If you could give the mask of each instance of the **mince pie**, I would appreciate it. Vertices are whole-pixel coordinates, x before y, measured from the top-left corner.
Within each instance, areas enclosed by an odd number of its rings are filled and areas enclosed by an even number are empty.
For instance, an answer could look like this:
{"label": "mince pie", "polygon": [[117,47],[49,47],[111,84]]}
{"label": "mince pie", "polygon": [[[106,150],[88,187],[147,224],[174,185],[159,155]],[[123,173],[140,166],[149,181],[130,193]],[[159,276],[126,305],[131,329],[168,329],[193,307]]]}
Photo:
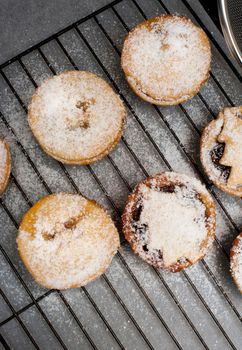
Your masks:
{"label": "mince pie", "polygon": [[204,129],[201,140],[201,161],[208,176],[214,184],[222,190],[230,194],[242,197],[242,106],[234,107],[226,108],[218,115],[217,119],[211,121],[205,129]]}
{"label": "mince pie", "polygon": [[171,172],[166,172],[146,179],[135,187],[134,191],[129,195],[122,218],[124,235],[135,252],[148,263],[158,268],[162,268],[175,272],[179,271],[193,264],[202,258],[210,247],[215,237],[215,207],[212,198],[204,186],[197,180],[184,175]]}

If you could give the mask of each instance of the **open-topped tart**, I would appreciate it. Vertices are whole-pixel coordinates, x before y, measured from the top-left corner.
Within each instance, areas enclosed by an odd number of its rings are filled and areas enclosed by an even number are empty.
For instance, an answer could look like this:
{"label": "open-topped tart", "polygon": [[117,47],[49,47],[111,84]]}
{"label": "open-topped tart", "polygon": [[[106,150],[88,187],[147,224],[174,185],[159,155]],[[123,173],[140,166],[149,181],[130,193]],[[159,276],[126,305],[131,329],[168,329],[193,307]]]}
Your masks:
{"label": "open-topped tart", "polygon": [[204,256],[214,239],[215,235],[215,207],[212,198],[204,186],[197,180],[184,175],[171,172],[166,172],[146,179],[135,187],[134,191],[129,196],[122,218],[124,235],[135,252],[148,263],[156,267],[165,269],[175,272],[179,271],[193,264]]}
{"label": "open-topped tart", "polygon": [[215,185],[222,190],[230,194],[242,197],[242,106],[234,107],[226,108],[219,113],[218,117],[210,122],[203,132],[201,140],[201,162],[208,176]]}

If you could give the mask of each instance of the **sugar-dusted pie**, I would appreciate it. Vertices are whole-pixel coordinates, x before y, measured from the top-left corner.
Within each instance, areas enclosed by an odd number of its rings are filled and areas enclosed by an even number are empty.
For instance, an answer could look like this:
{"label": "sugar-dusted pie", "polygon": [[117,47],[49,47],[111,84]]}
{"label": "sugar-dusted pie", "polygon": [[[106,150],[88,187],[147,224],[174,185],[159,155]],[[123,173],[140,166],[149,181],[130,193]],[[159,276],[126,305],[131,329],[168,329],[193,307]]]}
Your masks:
{"label": "sugar-dusted pie", "polygon": [[166,172],[146,179],[135,187],[134,191],[129,195],[122,218],[124,235],[135,252],[148,263],[156,267],[165,269],[175,272],[179,271],[193,264],[202,258],[211,246],[215,236],[215,207],[212,198],[204,186],[197,180],[184,175],[171,172]]}
{"label": "sugar-dusted pie", "polygon": [[47,288],[65,289],[78,287],[84,285],[100,276],[108,267],[120,244],[117,230],[112,220],[102,207],[92,200],[87,199],[79,195],[63,193],[49,195],[42,198],[25,214],[20,225],[17,237],[17,243],[19,252],[22,259],[27,268],[37,282]]}
{"label": "sugar-dusted pie", "polygon": [[183,16],[171,15],[160,15],[137,25],[134,29],[130,31],[124,42],[122,53],[121,62],[124,73],[129,84],[136,94],[146,101],[159,105],[175,105],[183,102],[193,97],[199,90],[208,77],[211,63],[211,50],[209,41],[204,31],[200,28],[193,24],[191,20]]}
{"label": "sugar-dusted pie", "polygon": [[222,111],[221,111],[216,119],[211,121],[202,133],[201,144],[201,152],[200,152],[202,164],[208,176],[214,184],[222,190],[230,194],[242,197],[242,106],[237,107],[232,107],[226,108]]}
{"label": "sugar-dusted pie", "polygon": [[104,80],[89,72],[83,71],[68,71],[48,79],[37,89],[33,96],[29,106],[28,117],[29,124],[32,131],[42,148],[52,157],[64,163],[77,164],[88,164],[96,161],[102,158],[112,150],[120,140],[123,130],[126,112],[123,104],[120,98]]}

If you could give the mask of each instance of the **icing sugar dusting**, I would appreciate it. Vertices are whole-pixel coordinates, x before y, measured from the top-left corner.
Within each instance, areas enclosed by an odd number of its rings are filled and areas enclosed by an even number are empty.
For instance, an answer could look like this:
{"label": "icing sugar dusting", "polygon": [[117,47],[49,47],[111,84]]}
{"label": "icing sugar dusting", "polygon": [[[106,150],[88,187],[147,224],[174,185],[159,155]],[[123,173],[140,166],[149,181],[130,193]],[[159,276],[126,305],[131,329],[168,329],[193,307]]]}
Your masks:
{"label": "icing sugar dusting", "polygon": [[80,196],[76,195],[59,194],[54,196],[49,197],[50,199],[40,206],[35,215],[32,229],[28,226],[33,218],[29,217],[21,225],[17,240],[20,252],[26,264],[34,275],[39,283],[54,288],[63,289],[78,285],[83,285],[103,272],[109,264],[118,247],[119,243],[118,234],[112,221],[100,207]]}
{"label": "icing sugar dusting", "polygon": [[123,127],[125,112],[124,107],[120,99],[106,82],[94,75],[88,72],[71,71],[66,74],[64,73],[47,80],[37,91],[32,100],[29,109],[29,123],[35,135],[40,142],[47,150],[60,158],[75,160],[91,158],[98,155],[103,152],[114,143]]}
{"label": "icing sugar dusting", "polygon": [[182,174],[171,172],[166,172],[147,179],[136,187],[133,193],[129,198],[123,215],[124,231],[126,238],[130,241],[138,255],[151,264],[157,266],[164,268],[169,268],[176,263],[194,263],[205,254],[212,244],[214,240],[215,228],[215,213],[212,199],[205,187],[200,181]]}
{"label": "icing sugar dusting", "polygon": [[[242,121],[241,119],[242,107],[235,107],[233,108],[226,108],[220,113],[216,120],[213,120],[205,129],[202,136],[201,157],[202,162],[209,176],[212,181],[218,181],[232,189],[238,190],[241,185],[242,177],[242,152],[241,143]],[[217,160],[213,159],[217,157]]]}
{"label": "icing sugar dusting", "polygon": [[127,70],[127,78],[131,84],[141,89],[143,93],[157,99],[161,98],[167,101],[171,100],[177,97],[185,97],[197,89],[206,76],[209,69],[211,56],[209,46],[206,42],[203,32],[189,20],[182,17],[176,16],[169,17],[165,16],[160,16],[153,22],[147,25],[142,25],[134,29],[129,35],[124,45],[122,65],[125,71]]}
{"label": "icing sugar dusting", "polygon": [[165,267],[177,262],[178,258],[185,257],[191,261],[196,260],[197,255],[200,255],[201,245],[206,238],[207,234],[205,214],[206,207],[200,200],[196,198],[196,193],[192,190],[182,187],[176,186],[173,193],[158,192],[147,188],[143,190],[144,197],[143,204],[143,209],[141,214],[140,221],[148,226],[149,234],[149,238],[148,249],[159,249],[162,253]]}

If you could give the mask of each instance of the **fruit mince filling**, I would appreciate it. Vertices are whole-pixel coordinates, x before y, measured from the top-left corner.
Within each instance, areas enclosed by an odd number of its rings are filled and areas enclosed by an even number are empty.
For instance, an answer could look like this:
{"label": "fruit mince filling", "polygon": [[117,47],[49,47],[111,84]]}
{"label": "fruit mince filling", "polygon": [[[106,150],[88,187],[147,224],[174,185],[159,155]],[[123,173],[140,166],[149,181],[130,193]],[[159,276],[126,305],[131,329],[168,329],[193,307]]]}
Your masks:
{"label": "fruit mince filling", "polygon": [[217,142],[216,146],[212,149],[210,153],[212,161],[216,168],[220,170],[221,172],[221,174],[225,180],[227,180],[230,174],[230,167],[222,165],[219,162],[223,155],[225,147],[225,144],[223,143],[219,143]]}

